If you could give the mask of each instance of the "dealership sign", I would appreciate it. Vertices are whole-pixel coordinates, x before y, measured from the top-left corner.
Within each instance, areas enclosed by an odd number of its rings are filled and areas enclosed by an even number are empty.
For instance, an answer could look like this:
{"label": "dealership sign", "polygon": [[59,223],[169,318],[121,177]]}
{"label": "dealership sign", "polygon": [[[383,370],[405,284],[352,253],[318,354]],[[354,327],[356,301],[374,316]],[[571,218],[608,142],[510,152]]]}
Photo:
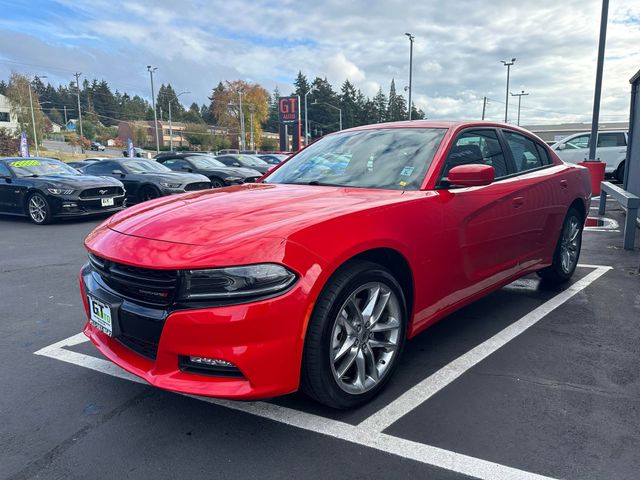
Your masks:
{"label": "dealership sign", "polygon": [[294,123],[299,121],[300,117],[300,105],[299,96],[292,96],[288,97],[279,97],[279,118],[281,123]]}

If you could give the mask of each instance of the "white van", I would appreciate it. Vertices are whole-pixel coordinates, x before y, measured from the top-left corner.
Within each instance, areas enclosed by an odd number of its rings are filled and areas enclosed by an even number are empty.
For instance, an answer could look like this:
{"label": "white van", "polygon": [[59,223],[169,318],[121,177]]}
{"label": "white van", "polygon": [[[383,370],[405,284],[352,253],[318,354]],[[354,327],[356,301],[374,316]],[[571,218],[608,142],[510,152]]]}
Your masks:
{"label": "white van", "polygon": [[[628,133],[624,131],[608,131],[598,133],[598,139],[596,151],[596,158],[606,163],[605,173],[609,176],[613,176],[621,182],[624,177],[624,163],[626,156],[628,137]],[[562,160],[568,163],[577,163],[586,160],[589,154],[590,138],[590,133],[580,133],[569,136],[550,146]]]}

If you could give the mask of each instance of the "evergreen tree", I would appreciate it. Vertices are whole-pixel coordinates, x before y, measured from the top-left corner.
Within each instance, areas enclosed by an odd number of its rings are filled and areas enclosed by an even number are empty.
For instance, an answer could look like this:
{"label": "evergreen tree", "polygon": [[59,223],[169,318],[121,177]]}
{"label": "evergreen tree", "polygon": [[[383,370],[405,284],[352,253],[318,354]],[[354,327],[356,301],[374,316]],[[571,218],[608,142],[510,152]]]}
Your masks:
{"label": "evergreen tree", "polygon": [[273,92],[269,97],[269,105],[268,116],[263,126],[265,131],[274,132],[279,132],[279,103],[280,93],[277,84]]}
{"label": "evergreen tree", "polygon": [[4,80],[0,80],[0,94],[5,96],[8,86]]}
{"label": "evergreen tree", "polygon": [[204,122],[201,113],[200,108],[196,102],[193,102],[190,106],[188,111],[184,115],[183,120],[188,123],[196,123],[203,124]]}
{"label": "evergreen tree", "polygon": [[212,94],[208,99],[210,100],[210,104],[209,108],[210,114],[209,113],[210,123],[216,125],[220,125],[220,119],[216,116],[215,111],[216,111],[215,106],[216,102],[224,96],[225,92],[225,88],[224,84],[220,81],[217,86],[213,89]]}
{"label": "evergreen tree", "polygon": [[357,94],[354,85],[347,79],[342,85],[340,97],[340,107],[342,111],[343,128],[350,128],[358,124],[358,115]]}
{"label": "evergreen tree", "polygon": [[373,118],[369,119],[372,120],[370,123],[381,123],[387,121],[387,99],[383,92],[381,86],[372,101],[373,103]]}

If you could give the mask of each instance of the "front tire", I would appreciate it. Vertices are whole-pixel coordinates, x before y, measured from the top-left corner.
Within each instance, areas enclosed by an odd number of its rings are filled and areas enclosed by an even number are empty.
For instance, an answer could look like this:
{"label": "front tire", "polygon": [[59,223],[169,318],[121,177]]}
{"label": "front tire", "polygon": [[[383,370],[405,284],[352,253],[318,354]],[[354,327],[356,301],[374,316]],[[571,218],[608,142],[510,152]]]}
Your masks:
{"label": "front tire", "polygon": [[552,265],[539,271],[538,274],[545,282],[556,284],[560,284],[568,281],[574,273],[577,266],[581,249],[582,236],[584,225],[584,219],[580,212],[575,208],[571,206],[565,218],[560,236],[554,253]]}
{"label": "front tire", "polygon": [[158,189],[150,185],[145,185],[147,186],[143,186],[140,192],[140,201],[142,202],[154,199],[160,197],[161,195]]}
{"label": "front tire", "polygon": [[217,177],[212,177],[210,178],[211,184],[211,188],[220,188],[225,186],[225,184],[223,180]]}
{"label": "front tire", "polygon": [[27,200],[27,215],[32,222],[38,225],[43,225],[51,223],[52,217],[51,207],[45,197],[39,193],[32,193]]}
{"label": "front tire", "polygon": [[333,408],[342,409],[352,408],[367,402],[377,395],[391,377],[397,366],[406,335],[407,311],[405,300],[401,287],[389,271],[378,264],[366,261],[353,261],[340,269],[332,276],[320,295],[311,317],[306,335],[303,359],[301,384],[304,392],[317,401]]}

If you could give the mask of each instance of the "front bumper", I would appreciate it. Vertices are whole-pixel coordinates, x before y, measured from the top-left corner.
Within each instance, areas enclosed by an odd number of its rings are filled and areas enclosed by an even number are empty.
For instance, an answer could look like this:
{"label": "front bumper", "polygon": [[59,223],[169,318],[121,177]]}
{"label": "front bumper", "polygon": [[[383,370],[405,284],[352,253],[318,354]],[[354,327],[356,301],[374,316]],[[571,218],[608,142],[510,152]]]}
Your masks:
{"label": "front bumper", "polygon": [[[183,393],[224,398],[248,400],[282,395],[298,390],[306,320],[309,313],[308,298],[299,282],[283,295],[266,300],[243,304],[186,310],[176,310],[145,307],[122,297],[108,287],[89,266],[84,266],[80,274],[81,291],[88,317],[87,293],[110,304],[114,313],[114,337],[110,337],[87,322],[83,330],[95,346],[109,359],[124,369],[157,387]],[[179,366],[179,359],[185,355],[219,359],[230,362],[241,371],[241,378],[207,375],[185,371]],[[140,336],[156,331],[158,340],[155,356],[142,353],[123,340],[131,335]]]}
{"label": "front bumper", "polygon": [[83,198],[76,196],[59,196],[49,195],[49,201],[53,208],[52,215],[55,217],[77,217],[106,214],[111,214],[122,210],[125,206],[125,195],[113,196],[108,198],[113,198],[114,206],[104,207],[101,206],[101,198]]}

